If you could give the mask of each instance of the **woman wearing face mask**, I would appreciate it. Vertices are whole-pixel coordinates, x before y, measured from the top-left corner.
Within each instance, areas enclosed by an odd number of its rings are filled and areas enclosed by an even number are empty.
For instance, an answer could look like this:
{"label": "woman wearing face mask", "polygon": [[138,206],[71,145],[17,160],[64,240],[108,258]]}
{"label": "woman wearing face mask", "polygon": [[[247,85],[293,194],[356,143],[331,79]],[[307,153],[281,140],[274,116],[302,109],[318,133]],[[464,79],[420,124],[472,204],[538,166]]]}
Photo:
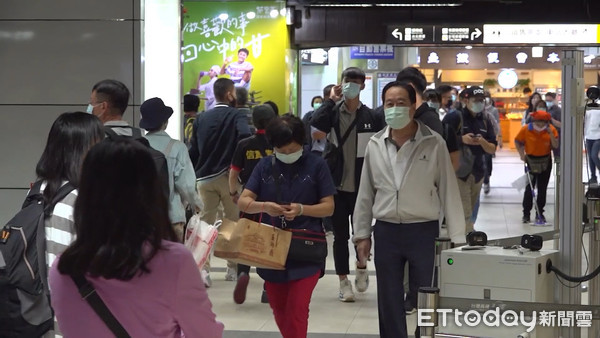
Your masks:
{"label": "woman wearing face mask", "polygon": [[[370,252],[372,231],[375,242],[375,264],[376,268],[380,337],[407,337],[406,316],[403,302],[398,300],[404,299],[404,266],[408,261],[410,293],[406,296],[416,304],[418,287],[431,285],[435,248],[435,239],[440,234],[440,221],[445,215],[449,237],[455,242],[464,243],[465,222],[456,178],[445,143],[441,136],[420,122],[413,119],[415,113],[416,93],[411,85],[396,81],[385,85],[382,95],[385,118],[388,126],[370,138],[367,147],[354,214],[354,241],[357,245],[359,257],[366,260]],[[372,219],[377,221],[372,228]]]}
{"label": "woman wearing face mask", "polygon": [[[303,151],[305,132],[302,122],[297,117],[287,114],[272,121],[266,128],[267,139],[274,148],[274,155],[263,158],[254,169],[238,201],[239,209],[250,214],[263,213],[262,222],[274,226],[323,232],[321,218],[332,215],[334,206],[333,197],[335,188],[325,160],[311,152]],[[269,302],[279,329],[284,338],[297,337],[307,337],[309,303],[312,293],[320,276],[324,273],[325,263],[313,263],[287,260],[285,270],[257,269],[258,274],[264,279]]]}
{"label": "woman wearing face mask", "polygon": [[522,121],[522,125],[524,125],[530,122],[529,117],[530,113],[535,112],[536,107],[539,102],[544,102],[542,99],[540,94],[536,92],[534,92],[529,98],[528,103],[528,107],[524,113],[523,116]]}
{"label": "woman wearing face mask", "polygon": [[552,169],[551,154],[552,149],[558,148],[558,131],[550,124],[551,116],[549,113],[542,111],[537,111],[531,114],[532,122],[522,127],[515,139],[515,144],[520,156],[521,160],[525,162],[529,170],[531,180],[531,184],[526,187],[523,199],[523,215],[522,219],[523,223],[530,223],[530,213],[533,206],[532,190],[537,186],[537,191],[536,200],[537,204],[536,213],[536,224],[545,224],[546,220],[543,213],[546,200],[546,192]]}

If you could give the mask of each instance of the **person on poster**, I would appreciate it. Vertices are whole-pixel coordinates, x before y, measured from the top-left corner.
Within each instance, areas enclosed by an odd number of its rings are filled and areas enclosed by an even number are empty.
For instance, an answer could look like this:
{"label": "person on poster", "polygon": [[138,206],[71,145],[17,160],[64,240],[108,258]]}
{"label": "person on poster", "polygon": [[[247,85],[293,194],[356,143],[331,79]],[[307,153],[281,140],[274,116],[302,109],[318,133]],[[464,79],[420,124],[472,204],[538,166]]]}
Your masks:
{"label": "person on poster", "polygon": [[[216,103],[213,89],[214,83],[218,78],[221,68],[217,65],[213,65],[209,71],[200,71],[197,84],[197,89],[192,89],[189,94],[197,94],[202,91],[204,91],[205,95],[204,99],[206,100],[204,112],[213,108]],[[210,80],[206,84],[201,84],[201,79],[208,74]]]}
{"label": "person on poster", "polygon": [[242,87],[250,91],[250,84],[252,72],[254,68],[252,64],[246,60],[249,54],[248,49],[244,48],[240,48],[238,51],[238,61],[234,63],[231,63],[232,57],[226,58],[224,63],[220,71],[220,75],[226,74],[230,75],[230,79],[235,83],[235,87]]}

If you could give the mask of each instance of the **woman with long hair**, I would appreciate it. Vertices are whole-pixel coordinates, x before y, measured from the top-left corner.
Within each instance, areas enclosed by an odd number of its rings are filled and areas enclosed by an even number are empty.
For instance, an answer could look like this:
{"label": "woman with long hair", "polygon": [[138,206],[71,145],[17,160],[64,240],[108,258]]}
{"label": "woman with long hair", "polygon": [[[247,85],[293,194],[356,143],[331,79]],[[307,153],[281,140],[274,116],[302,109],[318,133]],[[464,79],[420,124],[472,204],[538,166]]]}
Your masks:
{"label": "woman with long hair", "polygon": [[523,115],[522,124],[523,125],[530,123],[530,114],[536,111],[537,105],[540,101],[543,101],[540,93],[536,92],[534,92],[529,98],[527,103],[528,107],[524,113]]}
{"label": "woman with long hair", "polygon": [[135,140],[104,140],[90,150],[83,163],[79,192],[74,214],[76,239],[53,265],[50,272],[50,286],[53,305],[59,325],[65,337],[101,337],[112,336],[109,328],[80,294],[71,277],[84,277],[130,336],[149,337],[180,337],[182,333],[189,337],[218,337],[222,335],[223,325],[217,322],[197,267],[190,252],[181,244],[169,241],[176,239],[168,215],[168,202],[161,189],[152,157],[145,147]]}
{"label": "woman with long hair", "polygon": [[[36,167],[36,172],[38,180],[42,181],[41,188],[45,201],[50,202],[60,188],[68,182],[74,187],[78,187],[81,168],[85,155],[93,145],[103,139],[104,135],[101,122],[96,116],[82,112],[62,113],[55,121],[50,130],[45,148]],[[78,191],[74,190],[56,205],[54,214],[46,221],[46,256],[48,268],[50,266],[58,254],[62,253],[71,242],[75,233],[72,214]]]}

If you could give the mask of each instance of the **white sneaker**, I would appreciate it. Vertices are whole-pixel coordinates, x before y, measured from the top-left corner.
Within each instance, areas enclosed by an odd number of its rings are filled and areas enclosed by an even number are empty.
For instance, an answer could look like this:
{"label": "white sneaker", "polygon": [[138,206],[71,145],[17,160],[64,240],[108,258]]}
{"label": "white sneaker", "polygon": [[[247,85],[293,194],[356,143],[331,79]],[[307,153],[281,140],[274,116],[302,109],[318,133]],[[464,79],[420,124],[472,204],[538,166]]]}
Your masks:
{"label": "white sneaker", "polygon": [[201,270],[201,275],[205,288],[210,288],[212,285],[212,281],[210,277],[209,272],[205,270]]}
{"label": "white sneaker", "polygon": [[356,267],[355,287],[358,292],[364,292],[368,289],[369,283],[369,277],[367,268],[365,265],[365,268],[360,268]]}
{"label": "white sneaker", "polygon": [[354,302],[355,300],[355,296],[353,291],[351,282],[347,279],[345,279],[340,281],[340,289],[338,299],[343,302]]}
{"label": "white sneaker", "polygon": [[225,280],[226,281],[236,281],[237,279],[237,272],[235,268],[230,268],[228,267],[226,271]]}

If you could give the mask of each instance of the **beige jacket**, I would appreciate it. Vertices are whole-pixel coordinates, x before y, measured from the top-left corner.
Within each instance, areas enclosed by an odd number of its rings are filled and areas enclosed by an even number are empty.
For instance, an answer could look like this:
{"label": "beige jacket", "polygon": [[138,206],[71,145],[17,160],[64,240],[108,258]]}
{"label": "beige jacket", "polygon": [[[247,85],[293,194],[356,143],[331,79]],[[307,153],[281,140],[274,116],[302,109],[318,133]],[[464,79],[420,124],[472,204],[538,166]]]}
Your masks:
{"label": "beige jacket", "polygon": [[370,138],[367,146],[353,220],[354,234],[353,241],[371,237],[373,219],[394,223],[412,223],[438,220],[440,223],[445,216],[448,227],[448,236],[456,243],[465,243],[465,222],[460,195],[456,178],[445,143],[441,136],[417,120],[421,137],[415,140],[417,144],[409,155],[410,159],[399,189],[396,188],[393,171],[388,153],[385,139],[389,134],[391,128],[387,127]]}

